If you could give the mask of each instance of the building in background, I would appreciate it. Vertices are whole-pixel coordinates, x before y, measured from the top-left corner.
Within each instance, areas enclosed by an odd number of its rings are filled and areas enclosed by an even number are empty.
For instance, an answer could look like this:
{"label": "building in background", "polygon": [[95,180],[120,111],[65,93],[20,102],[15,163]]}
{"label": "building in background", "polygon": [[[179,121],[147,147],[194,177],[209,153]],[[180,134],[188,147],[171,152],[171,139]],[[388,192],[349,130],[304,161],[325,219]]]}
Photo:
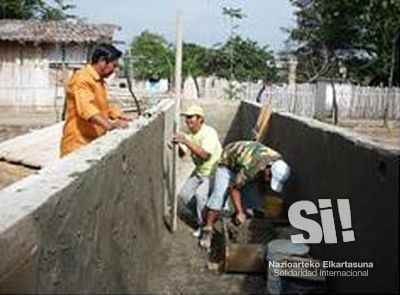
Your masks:
{"label": "building in background", "polygon": [[27,106],[31,107],[46,106],[59,106],[63,104],[64,94],[64,83],[74,70],[81,67],[86,63],[95,44],[101,42],[112,42],[119,27],[111,24],[91,24],[60,21],[14,20],[0,20],[0,106]]}

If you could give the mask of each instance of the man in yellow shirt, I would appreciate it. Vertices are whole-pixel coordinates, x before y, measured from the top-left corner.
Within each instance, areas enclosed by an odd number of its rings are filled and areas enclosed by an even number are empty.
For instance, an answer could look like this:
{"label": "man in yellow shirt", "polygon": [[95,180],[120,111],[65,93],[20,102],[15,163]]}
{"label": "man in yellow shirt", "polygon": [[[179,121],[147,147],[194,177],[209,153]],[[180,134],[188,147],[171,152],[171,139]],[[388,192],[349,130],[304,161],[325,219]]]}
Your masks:
{"label": "man in yellow shirt", "polygon": [[197,223],[198,229],[192,235],[199,237],[203,223],[203,212],[210,190],[210,183],[211,177],[215,171],[216,165],[222,151],[222,147],[215,129],[209,126],[204,123],[204,112],[202,108],[196,105],[192,105],[180,114],[185,116],[185,121],[189,131],[182,135],[175,135],[172,142],[180,144],[180,149],[181,153],[185,149],[190,151],[192,159],[195,165],[195,170],[185,183],[180,193],[180,198],[186,206],[195,198],[196,202]]}
{"label": "man in yellow shirt", "polygon": [[123,53],[110,44],[100,44],[95,49],[92,55],[91,64],[76,72],[69,81],[66,91],[67,108],[66,113],[66,119],[61,140],[60,155],[62,157],[89,143],[98,137],[103,135],[108,131],[118,128],[126,128],[132,119],[116,107],[110,105],[108,99],[108,92],[105,78],[109,77],[115,71],[118,66],[118,60]]}

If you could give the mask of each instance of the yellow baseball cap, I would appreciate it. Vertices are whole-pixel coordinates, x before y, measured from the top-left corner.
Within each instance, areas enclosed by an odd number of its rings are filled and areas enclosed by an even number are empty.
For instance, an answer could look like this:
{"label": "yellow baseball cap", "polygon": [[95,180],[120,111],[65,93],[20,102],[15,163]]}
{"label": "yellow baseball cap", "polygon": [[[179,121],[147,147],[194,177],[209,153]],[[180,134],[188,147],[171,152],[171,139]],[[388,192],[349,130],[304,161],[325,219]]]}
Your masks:
{"label": "yellow baseball cap", "polygon": [[185,111],[181,112],[181,116],[191,116],[198,115],[202,117],[204,117],[204,112],[202,108],[200,106],[196,105],[192,105],[187,108],[186,109]]}

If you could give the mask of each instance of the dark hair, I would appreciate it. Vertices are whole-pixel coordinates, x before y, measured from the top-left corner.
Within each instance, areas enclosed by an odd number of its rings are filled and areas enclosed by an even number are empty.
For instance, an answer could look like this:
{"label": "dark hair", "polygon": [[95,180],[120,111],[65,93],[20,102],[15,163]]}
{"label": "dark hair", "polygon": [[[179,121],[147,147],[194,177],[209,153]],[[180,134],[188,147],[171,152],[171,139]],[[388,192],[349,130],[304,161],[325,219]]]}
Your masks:
{"label": "dark hair", "polygon": [[92,54],[91,61],[92,65],[98,63],[100,59],[105,59],[107,63],[108,62],[116,60],[122,56],[122,52],[112,45],[110,44],[103,43],[96,46]]}

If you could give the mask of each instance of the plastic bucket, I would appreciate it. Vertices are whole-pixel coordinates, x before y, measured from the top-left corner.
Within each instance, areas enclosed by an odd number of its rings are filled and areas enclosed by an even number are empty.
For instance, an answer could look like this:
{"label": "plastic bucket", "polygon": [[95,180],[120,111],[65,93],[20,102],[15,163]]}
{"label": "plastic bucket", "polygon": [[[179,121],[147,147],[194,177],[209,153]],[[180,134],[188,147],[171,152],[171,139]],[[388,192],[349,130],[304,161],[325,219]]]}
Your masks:
{"label": "plastic bucket", "polygon": [[272,195],[267,195],[265,198],[264,208],[266,217],[269,218],[277,218],[281,216],[283,209],[283,204],[284,202],[282,198]]}

